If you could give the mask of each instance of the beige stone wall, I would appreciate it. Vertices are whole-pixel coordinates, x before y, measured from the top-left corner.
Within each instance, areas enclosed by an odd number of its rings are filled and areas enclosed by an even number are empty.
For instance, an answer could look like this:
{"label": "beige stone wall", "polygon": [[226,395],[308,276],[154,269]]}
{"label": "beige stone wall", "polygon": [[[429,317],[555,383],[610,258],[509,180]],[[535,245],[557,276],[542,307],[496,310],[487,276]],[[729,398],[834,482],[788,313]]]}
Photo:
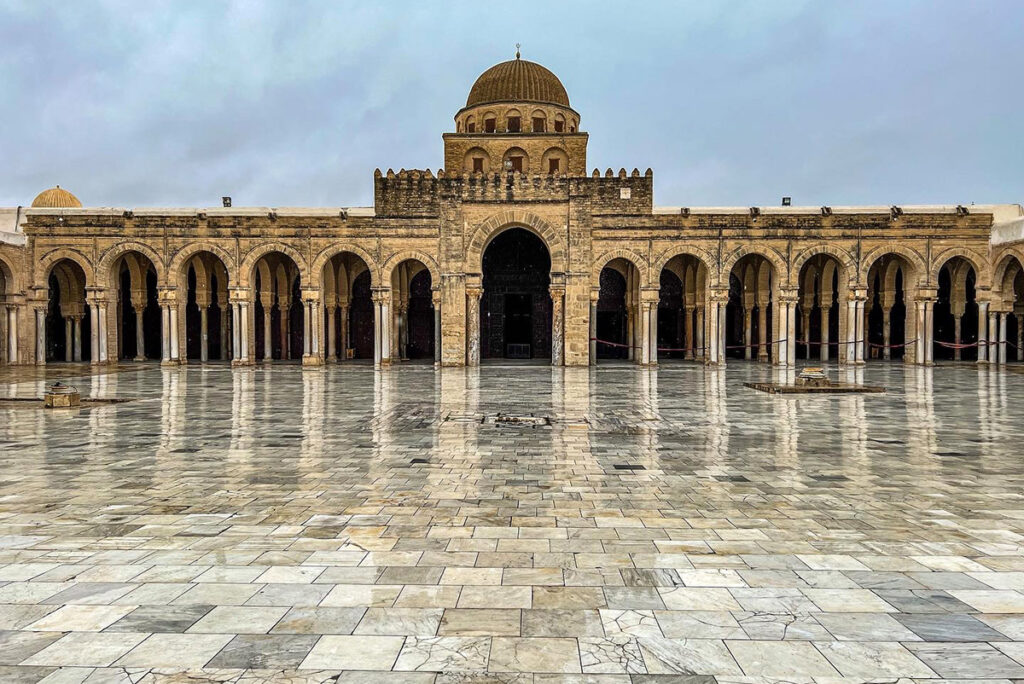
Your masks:
{"label": "beige stone wall", "polygon": [[[1007,309],[1006,279],[1017,259],[1024,258],[1019,246],[990,252],[991,214],[911,211],[895,218],[884,212],[844,213],[827,216],[804,212],[783,213],[776,210],[756,216],[743,211],[659,214],[652,213],[653,177],[624,171],[589,177],[559,178],[506,174],[494,178],[434,177],[422,172],[380,175],[376,179],[377,212],[373,217],[318,211],[229,210],[125,213],[101,210],[32,211],[24,228],[29,238],[27,246],[0,245],[0,257],[7,273],[5,301],[18,308],[20,361],[34,362],[34,308],[46,305],[48,273],[61,258],[75,261],[84,273],[88,301],[107,303],[109,350],[116,350],[116,267],[122,255],[134,252],[153,264],[162,300],[183,308],[185,264],[199,252],[211,253],[224,263],[234,301],[251,296],[253,268],[260,257],[276,251],[288,255],[298,268],[304,297],[319,300],[324,266],[335,253],[350,252],[366,262],[374,288],[387,295],[393,269],[405,259],[416,259],[428,267],[442,310],[442,364],[463,365],[467,358],[467,313],[481,284],[481,258],[490,240],[507,227],[525,227],[543,238],[551,254],[553,292],[564,299],[564,360],[571,365],[589,364],[590,306],[602,267],[613,259],[625,259],[638,270],[644,301],[656,301],[661,270],[677,254],[693,255],[707,270],[704,304],[727,291],[730,269],[746,255],[760,255],[770,264],[776,296],[797,299],[801,266],[813,255],[828,254],[838,262],[844,291],[850,298],[867,297],[869,268],[884,254],[898,254],[907,264],[913,300],[934,298],[940,269],[951,257],[965,258],[976,271],[978,296]],[[184,324],[178,326],[179,345],[184,347]]]}

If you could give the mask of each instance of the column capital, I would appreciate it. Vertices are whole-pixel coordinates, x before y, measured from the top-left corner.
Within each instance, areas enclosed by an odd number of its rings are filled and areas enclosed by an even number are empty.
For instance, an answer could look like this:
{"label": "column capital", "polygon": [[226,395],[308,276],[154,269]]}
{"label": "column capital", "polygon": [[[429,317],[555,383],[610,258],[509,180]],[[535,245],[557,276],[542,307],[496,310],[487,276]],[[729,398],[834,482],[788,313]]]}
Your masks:
{"label": "column capital", "polygon": [[483,291],[482,287],[467,286],[466,291],[466,295],[472,299],[479,300],[482,295]]}
{"label": "column capital", "polygon": [[371,294],[372,301],[376,304],[389,304],[391,297],[390,289],[374,289]]}
{"label": "column capital", "polygon": [[319,301],[321,294],[321,290],[318,288],[303,288],[301,291],[301,297],[303,301],[312,302]]}

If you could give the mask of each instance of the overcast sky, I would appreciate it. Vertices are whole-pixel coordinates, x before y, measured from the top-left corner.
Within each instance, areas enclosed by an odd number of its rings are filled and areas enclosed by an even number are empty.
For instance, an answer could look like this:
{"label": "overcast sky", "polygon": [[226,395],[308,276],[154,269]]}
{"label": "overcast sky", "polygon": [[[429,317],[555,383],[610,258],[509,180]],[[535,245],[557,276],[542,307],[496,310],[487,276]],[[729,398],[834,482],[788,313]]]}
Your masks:
{"label": "overcast sky", "polygon": [[783,194],[807,205],[1024,202],[1024,2],[991,0],[812,2],[386,2],[138,2],[0,0],[0,206],[28,205],[37,192],[58,183],[76,193],[86,206],[213,206],[230,194],[236,206],[366,206],[372,204],[372,169],[437,168],[442,164],[442,132],[454,130],[453,118],[477,76],[492,64],[512,58],[518,41],[524,58],[542,63],[561,78],[590,138],[588,167],[654,168],[656,205],[776,205]]}

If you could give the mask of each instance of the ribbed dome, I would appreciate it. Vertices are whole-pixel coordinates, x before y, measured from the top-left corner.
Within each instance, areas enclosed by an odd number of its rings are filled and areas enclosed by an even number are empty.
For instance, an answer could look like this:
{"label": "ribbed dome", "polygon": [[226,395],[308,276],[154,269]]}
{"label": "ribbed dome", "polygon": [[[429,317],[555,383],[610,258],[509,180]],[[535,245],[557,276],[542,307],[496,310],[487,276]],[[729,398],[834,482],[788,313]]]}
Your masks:
{"label": "ribbed dome", "polygon": [[566,107],[570,106],[567,92],[558,78],[550,71],[541,65],[520,58],[500,63],[486,70],[475,82],[468,96],[466,107],[495,102],[529,102],[550,103]]}
{"label": "ribbed dome", "polygon": [[32,207],[43,208],[81,208],[82,204],[72,193],[58,186],[45,190],[36,196],[31,205]]}

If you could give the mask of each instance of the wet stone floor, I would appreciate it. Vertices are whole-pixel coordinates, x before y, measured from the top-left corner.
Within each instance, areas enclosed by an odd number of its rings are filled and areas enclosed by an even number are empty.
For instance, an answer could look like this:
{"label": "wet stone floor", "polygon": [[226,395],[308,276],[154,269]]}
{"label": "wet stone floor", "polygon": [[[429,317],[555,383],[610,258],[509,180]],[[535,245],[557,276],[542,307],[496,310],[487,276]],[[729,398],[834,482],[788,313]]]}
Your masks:
{"label": "wet stone floor", "polygon": [[667,363],[655,372],[620,366],[563,370],[528,366],[458,369],[277,366],[239,371],[217,366],[165,370],[146,364],[91,376],[86,368],[6,369],[0,377],[0,396],[35,397],[56,377],[78,386],[84,397],[132,400],[48,412],[27,402],[0,402],[0,682],[242,682],[644,684],[891,682],[1024,679],[1024,374],[965,365],[926,369],[874,364],[848,379],[887,387],[886,394],[783,396],[748,390],[742,383],[778,379],[770,367],[732,363],[725,372]]}

